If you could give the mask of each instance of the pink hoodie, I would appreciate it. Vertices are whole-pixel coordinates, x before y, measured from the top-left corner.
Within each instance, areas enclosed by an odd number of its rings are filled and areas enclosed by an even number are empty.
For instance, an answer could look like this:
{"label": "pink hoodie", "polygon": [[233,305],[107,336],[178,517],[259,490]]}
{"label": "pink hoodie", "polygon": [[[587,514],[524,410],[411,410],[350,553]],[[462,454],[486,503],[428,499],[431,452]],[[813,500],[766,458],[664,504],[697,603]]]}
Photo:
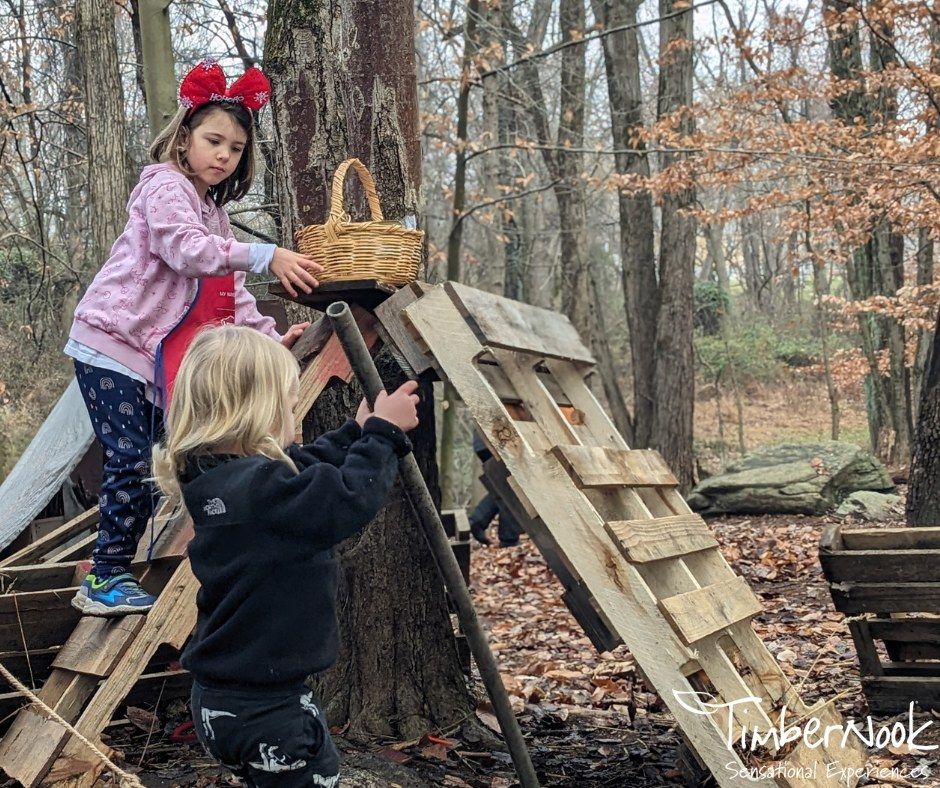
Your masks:
{"label": "pink hoodie", "polygon": [[244,287],[245,272],[249,270],[249,244],[234,240],[226,212],[221,208],[200,200],[193,184],[170,163],[147,165],[127,204],[129,218],[124,231],[114,244],[110,255],[77,307],[69,338],[112,358],[153,383],[154,359],[158,344],[181,319],[195,294],[198,278],[226,274],[235,270],[236,322],[257,329],[279,340],[273,319],[260,316],[254,299]]}

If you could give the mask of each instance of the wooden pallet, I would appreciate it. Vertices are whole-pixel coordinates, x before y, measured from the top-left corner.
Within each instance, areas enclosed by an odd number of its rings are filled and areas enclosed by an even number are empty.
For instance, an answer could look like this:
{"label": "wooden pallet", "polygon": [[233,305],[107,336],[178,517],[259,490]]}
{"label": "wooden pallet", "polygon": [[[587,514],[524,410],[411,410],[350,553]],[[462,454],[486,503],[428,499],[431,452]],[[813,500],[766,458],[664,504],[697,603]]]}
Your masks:
{"label": "wooden pallet", "polygon": [[[819,557],[836,609],[845,614],[859,660],[862,687],[872,713],[887,714],[906,712],[913,701],[924,708],[940,708],[940,624],[940,579],[936,574],[940,558],[940,527],[846,530],[840,523],[826,526],[820,541]],[[876,645],[879,640],[883,644],[886,658],[882,658]]]}
{"label": "wooden pallet", "polygon": [[[744,765],[740,754],[725,743],[725,731],[773,729],[785,704],[789,719],[812,715],[826,725],[840,722],[831,706],[806,708],[749,622],[761,608],[760,602],[724,560],[707,525],[687,507],[668,468],[655,452],[630,450],[587,386],[584,378],[593,370],[593,360],[568,320],[560,315],[450,283],[432,289],[404,309],[404,318],[418,342],[408,353],[423,352],[461,397],[493,453],[509,474],[511,488],[536,543],[568,575],[566,586],[580,589],[577,601],[594,609],[600,630],[627,644],[649,684],[659,692],[691,744],[720,785],[838,786],[847,783],[826,775],[827,762],[858,769],[867,759],[861,746],[839,747],[837,739],[815,751],[801,744],[785,758],[787,764],[816,772],[813,780],[800,777],[748,780],[734,774]],[[751,696],[760,701],[737,705],[731,713],[701,714],[693,693],[706,691],[725,704]]]}

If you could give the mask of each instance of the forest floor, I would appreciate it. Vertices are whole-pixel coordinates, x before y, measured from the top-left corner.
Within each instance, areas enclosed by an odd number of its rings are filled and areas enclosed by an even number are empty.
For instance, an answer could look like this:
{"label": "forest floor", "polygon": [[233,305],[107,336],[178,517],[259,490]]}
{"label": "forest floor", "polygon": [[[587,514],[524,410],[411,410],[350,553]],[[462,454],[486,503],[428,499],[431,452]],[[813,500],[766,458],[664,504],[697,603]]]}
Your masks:
{"label": "forest floor", "polygon": [[[677,762],[678,732],[659,698],[643,687],[628,649],[597,653],[560,599],[562,589],[531,542],[525,537],[517,548],[473,547],[471,573],[476,607],[488,633],[543,786],[657,786],[682,784]],[[806,702],[834,698],[841,714],[865,722],[867,715],[853,644],[841,614],[835,612],[816,557],[818,541],[827,517],[727,517],[711,521],[727,559],[762,599],[766,611],[754,621],[759,634]],[[369,786],[506,788],[515,783],[508,754],[484,743],[466,727],[462,730],[437,732],[417,742],[374,742],[368,749],[335,736],[345,758],[343,786]],[[111,745],[124,750],[129,764],[137,764],[147,786],[202,786],[231,784],[228,777],[195,747],[172,744],[165,737],[151,735],[133,726],[112,729]],[[873,777],[859,784],[874,786],[940,786],[940,754],[913,755],[905,747],[871,752],[869,767]],[[929,723],[917,742],[940,745],[940,714],[917,712],[914,727]],[[478,721],[489,728],[497,725],[478,683]],[[186,714],[183,707],[167,712],[159,727],[170,731]],[[876,726],[890,721],[879,716]]]}

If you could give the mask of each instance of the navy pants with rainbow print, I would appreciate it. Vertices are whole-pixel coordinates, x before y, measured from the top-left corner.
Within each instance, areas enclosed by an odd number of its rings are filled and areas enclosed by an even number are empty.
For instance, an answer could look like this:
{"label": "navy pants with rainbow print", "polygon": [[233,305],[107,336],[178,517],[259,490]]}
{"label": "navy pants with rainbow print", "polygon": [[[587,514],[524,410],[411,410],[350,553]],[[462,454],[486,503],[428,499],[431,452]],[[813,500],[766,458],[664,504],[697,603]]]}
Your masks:
{"label": "navy pants with rainbow print", "polygon": [[90,416],[94,432],[104,451],[103,481],[99,502],[101,514],[97,541],[93,552],[94,572],[99,579],[127,572],[136,552],[138,543],[154,510],[157,496],[152,484],[146,481],[151,475],[151,451],[155,429],[162,429],[163,412],[145,398],[145,385],[122,374],[76,361],[75,365],[77,381]]}

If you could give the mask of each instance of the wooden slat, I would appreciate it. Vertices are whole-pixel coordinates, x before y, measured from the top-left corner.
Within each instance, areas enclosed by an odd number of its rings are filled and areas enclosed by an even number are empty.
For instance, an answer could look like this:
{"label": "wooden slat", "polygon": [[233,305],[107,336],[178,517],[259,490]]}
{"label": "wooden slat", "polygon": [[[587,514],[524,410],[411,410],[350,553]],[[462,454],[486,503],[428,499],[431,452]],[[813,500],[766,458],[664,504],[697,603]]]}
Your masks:
{"label": "wooden slat", "polygon": [[391,343],[411,369],[405,371],[419,375],[432,367],[431,361],[402,319],[403,310],[432,286],[421,282],[412,282],[399,290],[374,310],[378,323],[377,327],[384,341]]}
{"label": "wooden slat", "polygon": [[71,607],[70,602],[78,587],[56,589],[0,595],[0,651],[16,651],[48,648],[62,644],[80,618],[78,611]]}
{"label": "wooden slat", "polygon": [[605,523],[605,529],[612,536],[627,560],[636,563],[642,563],[685,555],[696,551],[717,548],[718,542],[702,518],[695,514],[687,514],[643,520],[617,521]]}
{"label": "wooden slat", "polygon": [[128,647],[132,639],[141,630],[145,619],[145,615],[132,615],[115,618],[108,618],[85,616],[81,619],[67,642],[60,651],[53,664],[54,668],[68,669],[74,672],[104,677],[110,674],[118,660]]}
{"label": "wooden slat", "polygon": [[841,612],[851,615],[866,613],[922,612],[940,609],[940,582],[928,583],[862,583],[838,582],[830,584],[830,590],[835,608]]}
{"label": "wooden slat", "polygon": [[916,527],[912,528],[866,529],[841,529],[841,536],[845,550],[884,550],[907,549],[927,550],[934,549],[940,550],[940,527]]}
{"label": "wooden slat", "polygon": [[0,569],[0,594],[8,594],[14,591],[19,592],[60,589],[74,586],[77,574],[77,562],[65,562],[9,567]]}
{"label": "wooden slat", "polygon": [[678,482],[656,450],[625,450],[607,447],[568,445],[556,445],[553,451],[581,488],[603,487],[678,487]]}
{"label": "wooden slat", "polygon": [[876,676],[883,675],[884,671],[882,667],[880,658],[872,638],[869,622],[862,620],[848,620],[848,625],[858,654],[861,675]]}
{"label": "wooden slat", "polygon": [[837,552],[820,551],[819,558],[826,577],[831,583],[846,582],[880,582],[889,581],[903,583],[930,582],[938,579],[938,567],[940,567],[940,549],[854,549]]}
{"label": "wooden slat", "polygon": [[862,677],[861,682],[863,691],[866,696],[870,710],[874,714],[892,714],[908,712],[912,700],[924,708],[940,708],[940,677],[883,676],[885,677]]}
{"label": "wooden slat", "polygon": [[880,619],[876,618],[868,620],[867,624],[873,638],[903,642],[940,644],[940,618],[923,618]]}
{"label": "wooden slat", "polygon": [[87,451],[94,437],[90,421],[77,382],[73,379],[20,457],[13,469],[0,486],[0,550],[11,543],[36,517],[62,485]]}
{"label": "wooden slat", "polygon": [[568,318],[555,312],[491,294],[453,282],[448,282],[443,285],[461,313],[471,318],[471,326],[483,344],[514,350],[528,351],[534,354],[593,364],[594,359]]}
{"label": "wooden slat", "polygon": [[743,578],[737,577],[728,581],[660,600],[659,607],[684,642],[690,645],[735,623],[748,619],[762,611],[762,605]]}
{"label": "wooden slat", "polygon": [[90,509],[4,559],[0,563],[0,567],[37,564],[48,554],[82,532],[96,525],[100,515],[99,510],[96,506]]}
{"label": "wooden slat", "polygon": [[47,561],[52,563],[65,562],[90,558],[97,538],[97,532],[94,532],[83,538],[73,544],[65,545],[55,549],[43,558],[43,562]]}

